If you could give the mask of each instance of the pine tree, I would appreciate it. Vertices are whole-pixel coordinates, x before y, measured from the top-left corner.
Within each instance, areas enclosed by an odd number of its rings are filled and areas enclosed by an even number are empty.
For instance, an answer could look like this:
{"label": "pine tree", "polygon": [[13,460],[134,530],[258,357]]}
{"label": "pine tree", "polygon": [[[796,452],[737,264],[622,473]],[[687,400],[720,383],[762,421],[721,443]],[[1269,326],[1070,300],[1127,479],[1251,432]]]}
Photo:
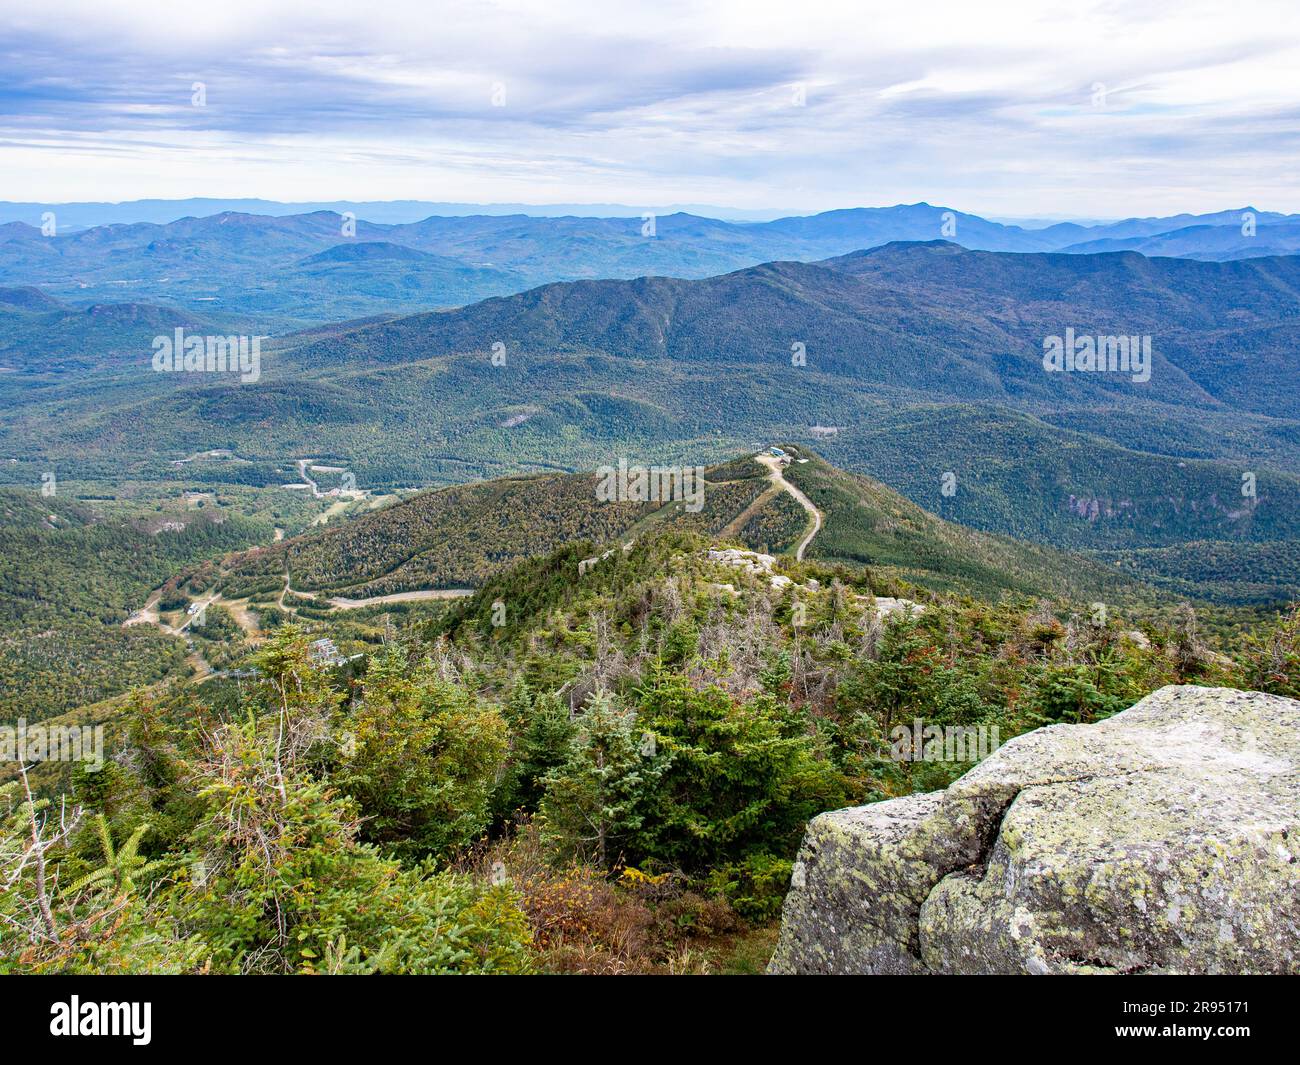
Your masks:
{"label": "pine tree", "polygon": [[667,758],[645,739],[637,725],[635,712],[619,705],[609,693],[596,693],[578,722],[576,735],[566,761],[546,776],[541,812],[543,839],[568,856],[590,860],[602,868],[612,868],[629,836],[642,825],[647,795],[667,767]]}
{"label": "pine tree", "polygon": [[134,891],[138,881],[146,879],[166,865],[161,861],[150,861],[139,854],[141,841],[151,828],[146,824],[139,826],[120,848],[114,846],[108,822],[103,814],[97,814],[94,823],[102,852],[103,866],[76,881],[70,888],[75,891],[91,888],[103,890],[115,896]]}

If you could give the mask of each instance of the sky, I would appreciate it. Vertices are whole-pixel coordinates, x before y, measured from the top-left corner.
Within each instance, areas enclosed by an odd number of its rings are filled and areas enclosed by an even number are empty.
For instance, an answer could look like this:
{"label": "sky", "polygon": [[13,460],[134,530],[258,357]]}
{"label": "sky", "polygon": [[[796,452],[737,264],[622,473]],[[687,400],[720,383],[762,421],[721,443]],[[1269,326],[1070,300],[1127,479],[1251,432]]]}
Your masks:
{"label": "sky", "polygon": [[466,2],[224,0],[205,4],[132,0],[0,0],[0,199],[50,202],[206,196],[306,200],[408,199],[532,203],[708,203],[747,209],[819,210],[923,201],[1000,218],[1107,218],[1238,208],[1300,212],[1300,3],[1290,0],[980,3],[781,0]]}

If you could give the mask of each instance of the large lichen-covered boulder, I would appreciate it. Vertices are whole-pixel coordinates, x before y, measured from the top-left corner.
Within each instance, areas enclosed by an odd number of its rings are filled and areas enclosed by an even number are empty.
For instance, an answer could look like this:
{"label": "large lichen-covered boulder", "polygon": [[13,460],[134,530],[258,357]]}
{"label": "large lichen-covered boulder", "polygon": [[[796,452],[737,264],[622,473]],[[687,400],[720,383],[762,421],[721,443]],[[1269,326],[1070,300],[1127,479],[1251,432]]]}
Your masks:
{"label": "large lichen-covered boulder", "polygon": [[780,940],[769,970],[775,973],[1151,973],[1300,972],[1300,702],[1261,693],[1191,686],[1169,686],[1100,724],[1052,726],[1012,739],[947,789],[824,814],[810,822],[785,903]]}

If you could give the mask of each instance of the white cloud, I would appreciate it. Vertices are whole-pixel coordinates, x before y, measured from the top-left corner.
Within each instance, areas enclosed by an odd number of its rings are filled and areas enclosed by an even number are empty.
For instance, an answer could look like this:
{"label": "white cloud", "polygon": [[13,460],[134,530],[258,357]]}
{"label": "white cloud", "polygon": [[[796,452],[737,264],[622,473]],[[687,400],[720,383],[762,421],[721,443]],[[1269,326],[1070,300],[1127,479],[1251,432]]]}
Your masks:
{"label": "white cloud", "polygon": [[[991,214],[1121,215],[1240,206],[1300,210],[1296,178],[1300,16],[1293,2],[1192,3],[1032,2],[801,3],[736,0],[649,2],[356,3],[325,0],[307,6],[237,0],[219,5],[55,0],[39,5],[0,0],[0,154],[4,198],[52,200],[208,195],[288,199],[387,198],[523,201],[714,202],[742,206],[828,207],[924,200]],[[208,106],[192,107],[190,85],[207,84]],[[794,83],[805,85],[806,107],[792,106]],[[496,83],[505,85],[505,107],[491,106]],[[1105,107],[1092,106],[1097,83],[1105,87]]]}

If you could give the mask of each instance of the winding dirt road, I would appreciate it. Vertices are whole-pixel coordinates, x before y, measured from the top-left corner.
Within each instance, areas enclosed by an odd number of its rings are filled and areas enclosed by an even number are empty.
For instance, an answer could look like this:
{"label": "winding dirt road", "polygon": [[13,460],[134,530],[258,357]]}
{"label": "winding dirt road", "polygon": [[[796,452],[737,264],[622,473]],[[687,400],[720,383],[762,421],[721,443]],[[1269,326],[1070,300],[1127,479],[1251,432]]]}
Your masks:
{"label": "winding dirt road", "polygon": [[779,458],[767,453],[756,455],[756,460],[770,470],[769,480],[790,494],[812,518],[812,526],[795,548],[795,557],[798,562],[803,560],[805,550],[822,526],[821,514],[804,493],[784,478]]}
{"label": "winding dirt road", "polygon": [[361,599],[338,596],[330,598],[329,602],[335,607],[343,609],[351,609],[385,603],[426,600],[445,600],[466,597],[474,594],[475,589],[426,589],[382,595]]}
{"label": "winding dirt road", "polygon": [[[341,596],[335,596],[324,600],[334,607],[341,609],[352,609],[386,603],[426,600],[446,600],[470,596],[475,593],[475,589],[463,588],[451,589],[425,589],[394,593],[358,599]],[[290,587],[287,573],[285,579],[285,587],[281,594],[279,602],[282,608],[287,609],[284,605],[285,595],[291,595],[319,601],[323,598],[318,593],[295,590]]]}

